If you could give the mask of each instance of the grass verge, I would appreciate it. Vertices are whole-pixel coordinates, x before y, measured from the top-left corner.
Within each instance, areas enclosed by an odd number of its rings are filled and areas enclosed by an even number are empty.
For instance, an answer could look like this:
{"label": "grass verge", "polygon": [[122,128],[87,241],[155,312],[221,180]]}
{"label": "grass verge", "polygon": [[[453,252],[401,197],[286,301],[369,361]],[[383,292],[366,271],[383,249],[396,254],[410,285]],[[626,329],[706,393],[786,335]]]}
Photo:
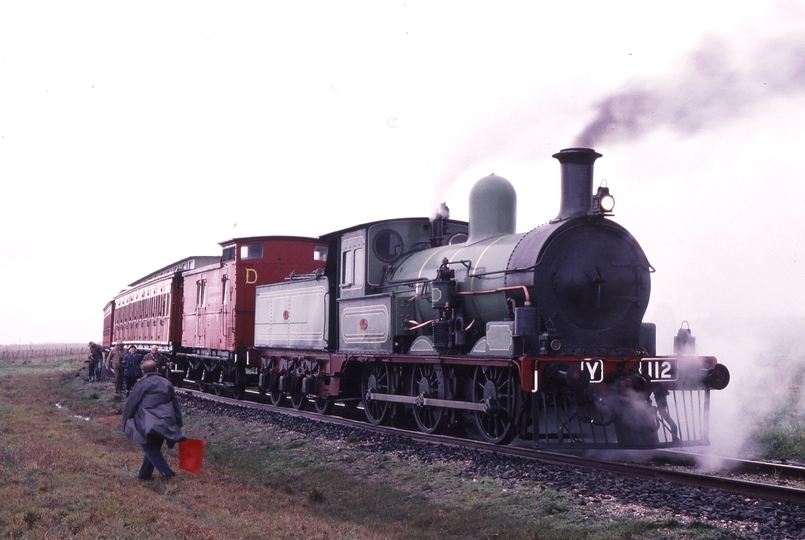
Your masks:
{"label": "grass verge", "polygon": [[[369,452],[357,439],[337,441],[313,439],[271,424],[241,421],[189,408],[185,409],[185,431],[191,436],[208,440],[203,473],[195,475],[182,471],[174,481],[139,482],[135,477],[142,458],[140,449],[126,440],[119,427],[123,402],[114,396],[110,383],[86,383],[80,359],[6,362],[0,365],[0,486],[4,503],[0,504],[0,538],[162,538],[403,539],[521,538],[525,539],[718,538],[718,530],[682,523],[659,514],[656,518],[619,517],[596,511],[536,482],[513,483],[491,478],[465,478],[461,463],[426,463],[400,455]],[[167,451],[168,461],[176,468],[176,451]]]}

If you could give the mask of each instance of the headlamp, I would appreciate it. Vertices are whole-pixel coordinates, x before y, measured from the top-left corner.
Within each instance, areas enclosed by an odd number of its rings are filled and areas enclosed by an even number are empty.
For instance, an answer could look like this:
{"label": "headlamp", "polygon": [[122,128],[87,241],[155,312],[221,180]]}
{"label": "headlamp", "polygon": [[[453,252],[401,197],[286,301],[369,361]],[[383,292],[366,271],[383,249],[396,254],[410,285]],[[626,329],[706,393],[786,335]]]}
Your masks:
{"label": "headlamp", "polygon": [[597,188],[598,189],[592,200],[592,211],[595,213],[600,213],[602,214],[611,212],[614,208],[615,204],[615,198],[610,194],[608,186],[602,185]]}

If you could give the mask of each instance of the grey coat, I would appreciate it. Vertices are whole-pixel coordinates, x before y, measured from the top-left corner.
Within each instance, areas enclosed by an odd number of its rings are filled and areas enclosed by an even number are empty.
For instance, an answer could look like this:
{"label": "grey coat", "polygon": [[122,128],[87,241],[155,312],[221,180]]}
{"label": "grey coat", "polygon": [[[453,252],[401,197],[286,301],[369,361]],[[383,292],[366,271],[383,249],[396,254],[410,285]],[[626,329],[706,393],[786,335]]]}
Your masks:
{"label": "grey coat", "polygon": [[144,375],[134,386],[124,408],[122,419],[124,433],[132,443],[141,444],[146,444],[146,435],[152,433],[162,435],[168,442],[170,447],[185,436],[180,429],[183,424],[181,413],[173,385],[166,379],[155,372]]}
{"label": "grey coat", "polygon": [[121,367],[122,358],[126,353],[122,348],[112,347],[107,357],[106,362],[106,368],[109,369],[109,368],[118,369]]}

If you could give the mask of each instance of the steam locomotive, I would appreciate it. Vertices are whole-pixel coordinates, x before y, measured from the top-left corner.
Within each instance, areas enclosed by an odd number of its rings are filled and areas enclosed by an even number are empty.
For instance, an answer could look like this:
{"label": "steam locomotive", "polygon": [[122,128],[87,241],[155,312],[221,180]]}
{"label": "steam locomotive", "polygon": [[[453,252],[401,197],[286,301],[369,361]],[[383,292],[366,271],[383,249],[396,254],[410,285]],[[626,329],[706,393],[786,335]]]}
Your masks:
{"label": "steam locomotive", "polygon": [[[239,297],[250,295],[254,313],[236,309],[225,312],[227,289],[225,285],[206,316],[247,320],[251,333],[239,341],[201,347],[184,338],[163,344],[174,360],[174,377],[196,381],[200,387],[242,395],[251,386],[277,406],[287,401],[298,410],[311,404],[325,414],[336,404],[362,407],[367,420],[375,424],[411,417],[422,432],[435,433],[449,426],[466,426],[488,442],[507,444],[517,437],[541,447],[597,447],[650,448],[708,444],[710,390],[726,388],[730,372],[712,356],[696,356],[691,331],[683,325],[675,339],[675,355],[656,356],[656,326],[642,321],[649,299],[652,268],[636,239],[610,218],[615,199],[603,185],[593,195],[593,164],[602,155],[588,148],[568,148],[554,155],[561,165],[561,207],[557,218],[526,233],[515,232],[516,192],[506,179],[493,175],[480,180],[470,191],[469,223],[450,219],[444,208],[433,218],[392,219],[358,225],[313,239],[287,238],[261,253],[283,259],[283,250],[300,244],[320,255],[308,261],[302,256],[284,276],[273,275],[238,292]],[[185,299],[195,291],[187,282],[208,270],[175,271]],[[228,258],[231,275],[247,275],[249,259],[239,252]],[[199,290],[195,290],[196,302],[184,301],[185,312],[172,323],[187,332],[189,319],[201,316],[187,307],[198,304]]]}

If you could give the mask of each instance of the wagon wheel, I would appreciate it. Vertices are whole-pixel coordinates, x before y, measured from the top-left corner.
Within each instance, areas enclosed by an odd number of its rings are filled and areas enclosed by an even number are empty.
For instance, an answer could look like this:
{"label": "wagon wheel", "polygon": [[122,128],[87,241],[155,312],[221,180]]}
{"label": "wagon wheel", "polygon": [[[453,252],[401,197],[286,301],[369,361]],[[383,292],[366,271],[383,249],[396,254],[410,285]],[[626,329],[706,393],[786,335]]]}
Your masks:
{"label": "wagon wheel", "polygon": [[261,360],[261,366],[258,378],[258,392],[261,397],[266,395],[270,391],[273,379],[271,371],[273,368],[273,360],[263,357]]}
{"label": "wagon wheel", "polygon": [[486,441],[496,444],[506,444],[512,440],[516,434],[514,423],[514,415],[517,399],[518,386],[512,375],[511,369],[500,367],[477,366],[473,378],[473,400],[477,403],[486,403],[489,407],[489,411],[474,411],[477,426]]}
{"label": "wagon wheel", "polygon": [[297,410],[304,410],[307,406],[308,400],[307,395],[301,391],[301,385],[297,385],[299,386],[293,390],[290,395],[292,407]]}
{"label": "wagon wheel", "polygon": [[[413,371],[411,395],[415,397],[442,399],[446,399],[444,375],[440,365],[432,364],[417,364]],[[448,412],[444,408],[428,406],[415,405],[413,409],[415,420],[419,428],[422,432],[430,434],[442,430],[448,419]]]}
{"label": "wagon wheel", "polygon": [[332,411],[334,405],[333,398],[321,396],[314,399],[314,408],[316,412],[323,415],[328,414]]}
{"label": "wagon wheel", "polygon": [[227,388],[226,383],[229,378],[226,370],[225,372],[225,365],[222,365],[217,368],[218,373],[217,380],[213,385],[213,390],[216,396],[227,395]]}
{"label": "wagon wheel", "polygon": [[279,406],[283,405],[284,395],[279,386],[279,378],[274,372],[269,372],[266,377],[266,389],[268,393],[269,399],[272,405]]}
{"label": "wagon wheel", "polygon": [[205,379],[208,375],[206,368],[202,368],[201,373],[199,377],[196,382],[200,391],[204,393],[208,390],[208,386],[206,382],[205,383]]}
{"label": "wagon wheel", "polygon": [[393,394],[393,386],[391,382],[391,373],[386,362],[378,362],[366,363],[362,377],[361,394],[363,399],[365,416],[370,423],[377,425],[381,424],[386,421],[391,410],[391,403],[386,401],[367,400],[367,395],[370,391],[374,393]]}

